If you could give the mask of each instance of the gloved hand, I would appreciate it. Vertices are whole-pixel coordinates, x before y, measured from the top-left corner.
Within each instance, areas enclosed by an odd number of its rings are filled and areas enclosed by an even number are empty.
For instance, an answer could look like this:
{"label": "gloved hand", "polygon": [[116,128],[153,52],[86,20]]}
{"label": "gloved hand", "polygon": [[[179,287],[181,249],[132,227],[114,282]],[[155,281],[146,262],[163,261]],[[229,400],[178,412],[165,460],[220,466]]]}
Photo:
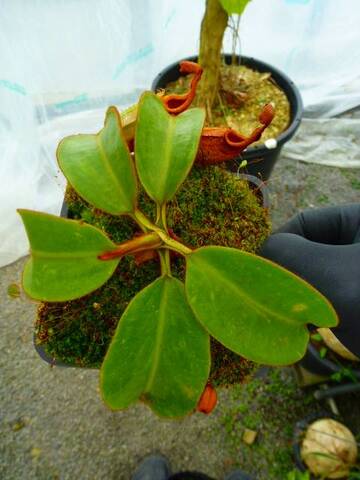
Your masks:
{"label": "gloved hand", "polygon": [[298,214],[268,238],[261,248],[260,255],[281,265],[306,280],[324,295],[333,305],[339,316],[339,326],[331,330],[344,346],[356,356],[360,358],[360,204],[351,204],[324,208],[307,210]]}

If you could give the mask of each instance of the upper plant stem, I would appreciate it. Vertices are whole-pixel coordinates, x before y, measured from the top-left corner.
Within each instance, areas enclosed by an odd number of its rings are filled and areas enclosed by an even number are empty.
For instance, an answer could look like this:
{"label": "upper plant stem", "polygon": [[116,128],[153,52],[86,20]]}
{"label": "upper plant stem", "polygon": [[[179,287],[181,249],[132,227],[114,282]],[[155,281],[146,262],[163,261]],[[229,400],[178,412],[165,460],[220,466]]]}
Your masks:
{"label": "upper plant stem", "polygon": [[161,225],[164,230],[168,233],[167,223],[166,210],[166,203],[165,203],[161,205],[160,210]]}
{"label": "upper plant stem", "polygon": [[171,267],[169,259],[169,250],[167,249],[158,249],[159,259],[160,257],[161,274],[164,275],[172,276],[171,271]]}
{"label": "upper plant stem", "polygon": [[199,63],[204,70],[201,81],[199,85],[197,97],[197,102],[199,106],[205,107],[209,120],[210,110],[217,95],[219,87],[221,59],[221,51],[224,33],[228,22],[228,15],[222,7],[219,0],[207,0],[205,13],[201,25],[199,59]]}
{"label": "upper plant stem", "polygon": [[[167,234],[168,234],[166,214],[166,203],[160,205],[157,204],[157,225]],[[170,254],[169,249],[165,249],[159,252],[160,258],[163,259],[163,263],[161,263],[161,270],[163,275],[166,274],[171,276],[171,267]]]}
{"label": "upper plant stem", "polygon": [[132,217],[140,227],[140,228],[152,231],[160,230],[159,228],[138,209],[137,208],[132,216]]}

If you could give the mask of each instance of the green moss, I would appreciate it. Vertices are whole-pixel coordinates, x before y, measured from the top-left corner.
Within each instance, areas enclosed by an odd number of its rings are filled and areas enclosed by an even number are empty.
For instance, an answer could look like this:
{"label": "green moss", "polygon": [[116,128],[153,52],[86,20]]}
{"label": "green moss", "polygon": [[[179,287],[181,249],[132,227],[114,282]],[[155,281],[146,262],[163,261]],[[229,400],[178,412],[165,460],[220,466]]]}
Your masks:
{"label": "green moss", "polygon": [[[228,391],[227,401],[223,403],[223,412],[221,418],[221,431],[212,432],[217,436],[221,435],[226,441],[225,447],[229,453],[232,464],[254,475],[260,480],[272,480],[285,479],[294,466],[293,462],[292,447],[294,426],[296,422],[324,408],[315,401],[312,392],[303,391],[297,386],[290,368],[275,368],[270,370],[265,377],[253,379],[249,384],[235,386]],[[255,443],[249,446],[241,440],[246,427],[256,431],[258,435]]]}
{"label": "green moss", "polygon": [[316,202],[319,204],[326,204],[330,203],[329,197],[325,194],[323,194],[319,195],[316,199]]}
{"label": "green moss", "polygon": [[[36,328],[38,342],[42,344],[49,355],[65,362],[88,367],[99,367],[102,361],[119,319],[131,299],[142,289],[158,277],[160,273],[159,261],[152,260],[137,266],[132,256],[122,259],[115,273],[105,285],[88,295],[79,299],[62,303],[44,303],[40,305]],[[251,252],[255,252],[269,233],[269,221],[266,213],[250,190],[246,182],[240,180],[222,168],[216,167],[201,168],[195,167],[173,201],[168,207],[168,225],[183,242],[193,247],[214,244],[239,248]],[[72,189],[68,187],[66,197],[70,217],[83,220],[102,229],[113,240],[119,243],[133,237],[138,231],[137,225],[128,217],[118,217],[106,214],[92,207],[78,197]],[[242,381],[247,378],[254,368],[254,364],[231,352],[214,340],[212,340],[212,369],[210,377],[212,382],[217,385],[230,384]],[[140,209],[153,219],[155,211],[153,204],[142,191],[139,201]],[[172,263],[173,274],[180,279],[184,279],[184,262],[182,258],[174,257]]]}
{"label": "green moss", "polygon": [[353,171],[348,169],[341,169],[340,171],[344,177],[348,180],[350,185],[352,189],[356,190],[360,190],[360,181],[359,176],[357,171]]}

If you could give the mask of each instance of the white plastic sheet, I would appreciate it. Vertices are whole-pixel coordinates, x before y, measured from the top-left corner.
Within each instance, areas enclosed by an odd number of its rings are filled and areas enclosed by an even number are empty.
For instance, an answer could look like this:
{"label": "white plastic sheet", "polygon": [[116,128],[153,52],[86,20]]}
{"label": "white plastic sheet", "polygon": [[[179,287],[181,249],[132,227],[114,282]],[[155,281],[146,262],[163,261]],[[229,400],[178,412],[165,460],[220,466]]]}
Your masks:
{"label": "white plastic sheet", "polygon": [[307,115],[327,117],[333,116],[360,104],[360,2],[355,0],[276,0],[255,0],[248,5],[241,21],[244,51],[273,64],[286,73],[296,82],[302,93]]}
{"label": "white plastic sheet", "polygon": [[285,145],[284,156],[291,159],[330,166],[336,167],[359,168],[360,164],[360,118],[324,118],[318,119],[304,118],[300,128],[292,141]]}
{"label": "white plastic sheet", "polygon": [[[149,87],[154,76],[169,63],[197,52],[199,30],[206,0],[31,0],[0,0],[0,173],[1,177],[0,204],[0,266],[11,262],[27,252],[28,244],[16,208],[29,208],[55,213],[60,211],[65,183],[56,165],[55,156],[56,145],[63,136],[73,133],[97,131],[101,126],[105,109],[110,103],[122,107],[136,101],[140,92]],[[309,116],[329,117],[359,104],[360,60],[360,1],[354,0],[252,0],[241,19],[241,52],[271,63],[283,70],[299,84]],[[231,47],[231,40],[227,34],[226,51]]]}

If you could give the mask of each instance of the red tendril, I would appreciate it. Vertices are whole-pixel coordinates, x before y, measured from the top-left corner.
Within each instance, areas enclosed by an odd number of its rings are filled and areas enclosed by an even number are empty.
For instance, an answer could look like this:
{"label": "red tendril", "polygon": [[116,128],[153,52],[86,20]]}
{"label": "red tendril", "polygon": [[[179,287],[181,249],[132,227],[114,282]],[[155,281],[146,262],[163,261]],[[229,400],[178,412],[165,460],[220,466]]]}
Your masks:
{"label": "red tendril", "polygon": [[179,94],[171,94],[163,96],[161,99],[165,107],[170,114],[176,115],[184,111],[189,107],[193,100],[195,96],[197,85],[201,77],[203,71],[201,67],[196,63],[188,61],[180,62],[180,72],[187,74],[194,74],[194,77],[192,79],[189,92],[181,95]]}

